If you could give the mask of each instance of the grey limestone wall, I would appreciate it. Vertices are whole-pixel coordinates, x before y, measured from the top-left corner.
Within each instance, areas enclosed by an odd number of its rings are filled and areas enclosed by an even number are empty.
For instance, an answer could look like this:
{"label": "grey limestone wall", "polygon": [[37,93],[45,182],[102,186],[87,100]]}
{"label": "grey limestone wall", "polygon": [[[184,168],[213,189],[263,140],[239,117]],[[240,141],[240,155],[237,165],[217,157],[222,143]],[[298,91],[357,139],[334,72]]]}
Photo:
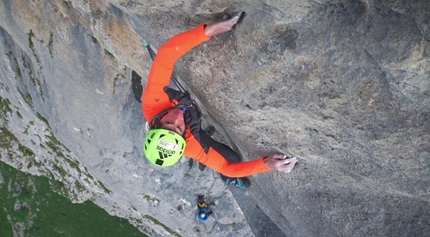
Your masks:
{"label": "grey limestone wall", "polygon": [[[430,232],[429,180],[430,142],[430,4],[427,0],[407,1],[372,1],[354,0],[332,1],[97,1],[16,0],[0,2],[0,30],[2,127],[15,135],[22,145],[32,149],[34,156],[26,157],[17,150],[12,152],[3,147],[1,160],[30,173],[47,176],[66,183],[63,193],[76,203],[90,199],[113,215],[125,217],[144,232],[161,236],[410,236],[427,236]],[[161,169],[149,165],[142,155],[141,148],[145,131],[140,106],[131,91],[130,71],[134,70],[145,79],[151,62],[140,41],[143,37],[156,48],[173,35],[203,23],[215,22],[237,11],[246,11],[246,17],[232,31],[216,37],[192,50],[177,62],[175,71],[205,110],[205,122],[217,126],[216,137],[233,146],[242,154],[244,160],[251,160],[275,152],[298,156],[299,164],[290,174],[271,172],[251,176],[252,187],[243,192],[231,191],[222,184],[218,175],[209,169],[201,171],[186,158],[173,168]],[[207,193],[214,201],[215,216],[205,223],[195,221],[195,200],[198,193]]]}

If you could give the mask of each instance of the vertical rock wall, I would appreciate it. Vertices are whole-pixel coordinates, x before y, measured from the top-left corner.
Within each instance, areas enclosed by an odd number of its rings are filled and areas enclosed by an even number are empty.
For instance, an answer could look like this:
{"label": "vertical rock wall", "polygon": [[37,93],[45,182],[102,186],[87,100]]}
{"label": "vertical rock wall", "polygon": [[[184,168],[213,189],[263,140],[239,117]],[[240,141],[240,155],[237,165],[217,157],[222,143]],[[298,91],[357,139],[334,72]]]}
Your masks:
{"label": "vertical rock wall", "polygon": [[[252,236],[251,229],[230,193],[222,184],[217,175],[208,169],[201,171],[184,160],[173,169],[159,169],[148,165],[142,156],[141,148],[144,132],[140,106],[131,95],[129,73],[133,69],[145,79],[151,61],[142,47],[142,36],[157,48],[171,36],[204,22],[209,23],[219,20],[225,15],[241,10],[247,12],[244,20],[231,32],[218,36],[199,46],[179,60],[175,70],[205,108],[209,120],[218,125],[218,136],[239,149],[247,161],[275,151],[299,157],[299,166],[290,174],[272,172],[251,176],[252,186],[247,192],[286,236],[423,236],[430,232],[429,183],[430,74],[429,70],[430,30],[430,3],[426,1],[263,1],[64,1],[14,0],[1,2],[1,72],[2,126],[15,135],[23,146],[30,148],[36,154],[29,159],[18,151],[9,157],[4,147],[1,160],[25,171],[44,175],[67,183],[64,193],[77,202],[90,198],[110,213],[126,217],[143,231],[155,235],[210,236]],[[211,222],[200,223],[193,220],[195,194],[206,192],[216,199],[216,215]]]}

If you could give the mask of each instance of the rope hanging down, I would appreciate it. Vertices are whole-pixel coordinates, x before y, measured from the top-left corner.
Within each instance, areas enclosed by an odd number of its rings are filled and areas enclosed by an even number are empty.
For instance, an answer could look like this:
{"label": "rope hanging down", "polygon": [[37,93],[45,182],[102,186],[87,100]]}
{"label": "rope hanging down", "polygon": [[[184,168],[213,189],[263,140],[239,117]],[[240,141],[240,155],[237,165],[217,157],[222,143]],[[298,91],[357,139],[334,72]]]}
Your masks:
{"label": "rope hanging down", "polygon": [[[155,60],[156,54],[151,47],[151,46],[147,40],[142,38],[141,37],[142,47],[147,49],[149,53],[152,60],[153,61]],[[171,79],[175,84],[181,92],[183,92],[185,91],[184,87],[180,84],[174,73],[175,72],[172,72],[171,77]],[[143,41],[147,42],[146,43],[146,45],[143,44]]]}

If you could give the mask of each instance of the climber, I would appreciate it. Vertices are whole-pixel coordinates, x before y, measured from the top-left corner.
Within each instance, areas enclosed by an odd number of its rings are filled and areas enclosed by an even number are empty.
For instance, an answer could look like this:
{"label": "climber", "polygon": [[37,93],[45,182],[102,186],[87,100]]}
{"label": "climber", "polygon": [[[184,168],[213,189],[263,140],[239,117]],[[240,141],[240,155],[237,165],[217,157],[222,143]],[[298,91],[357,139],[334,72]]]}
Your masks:
{"label": "climber", "polygon": [[243,13],[239,13],[230,19],[208,25],[202,24],[193,29],[174,36],[159,48],[149,73],[147,84],[142,96],[142,110],[145,118],[149,125],[149,129],[144,142],[144,155],[152,163],[158,166],[170,166],[176,163],[183,155],[194,159],[220,173],[223,181],[227,184],[232,184],[242,189],[250,185],[249,181],[246,176],[271,170],[290,172],[294,167],[297,160],[294,156],[287,159],[287,155],[277,154],[269,155],[253,161],[241,162],[240,156],[228,146],[216,141],[201,128],[200,113],[187,91],[182,92],[168,87],[173,68],[177,59],[194,47],[216,35],[230,31],[240,18]]}

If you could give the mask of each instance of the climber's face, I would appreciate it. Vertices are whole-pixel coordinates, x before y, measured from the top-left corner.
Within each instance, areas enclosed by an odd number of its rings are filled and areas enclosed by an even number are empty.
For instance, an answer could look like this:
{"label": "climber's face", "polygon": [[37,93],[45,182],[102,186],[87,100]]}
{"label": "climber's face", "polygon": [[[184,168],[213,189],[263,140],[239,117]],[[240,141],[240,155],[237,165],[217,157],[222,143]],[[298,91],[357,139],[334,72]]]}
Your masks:
{"label": "climber's face", "polygon": [[179,109],[175,108],[175,109],[168,110],[168,112],[159,120],[162,124],[162,128],[164,128],[175,132],[181,135],[183,135],[185,131],[185,126],[183,113],[181,109]]}

